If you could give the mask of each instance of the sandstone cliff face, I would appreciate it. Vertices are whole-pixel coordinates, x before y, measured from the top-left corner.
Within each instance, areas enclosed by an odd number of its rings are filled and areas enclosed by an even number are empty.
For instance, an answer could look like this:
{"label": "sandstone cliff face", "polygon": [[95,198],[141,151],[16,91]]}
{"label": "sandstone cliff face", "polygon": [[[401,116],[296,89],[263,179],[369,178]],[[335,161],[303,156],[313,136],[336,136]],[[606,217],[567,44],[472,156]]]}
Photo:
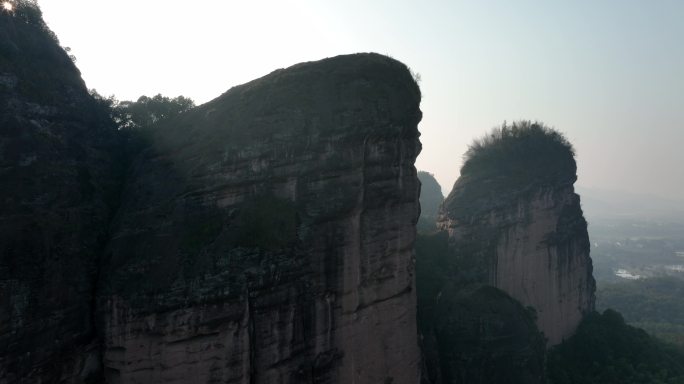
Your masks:
{"label": "sandstone cliff face", "polygon": [[98,358],[92,314],[98,255],[105,243],[108,224],[118,187],[113,158],[117,142],[114,129],[106,113],[91,98],[76,68],[42,22],[38,9],[19,7],[15,13],[0,12],[0,383],[23,383],[84,382],[98,370]]}
{"label": "sandstone cliff face", "polygon": [[220,97],[146,133],[148,146],[134,162],[101,275],[99,314],[103,321],[105,378],[109,383],[191,382],[196,383],[415,383],[418,379],[419,350],[416,336],[413,250],[419,186],[413,164],[420,149],[418,129],[420,92],[404,64],[376,54],[361,54],[297,65],[232,89]]}
{"label": "sandstone cliff face", "polygon": [[460,268],[456,278],[463,283],[478,283],[497,287],[527,307],[532,307],[536,311],[537,325],[548,340],[547,346],[556,345],[573,334],[583,315],[594,308],[594,283],[586,221],[583,217],[579,197],[573,190],[576,168],[571,148],[543,144],[537,151],[529,138],[514,139],[508,149],[485,161],[467,168],[444,203],[440,221],[441,228],[448,231],[450,248]]}
{"label": "sandstone cliff face", "polygon": [[536,325],[530,310],[501,290],[485,284],[465,284],[454,277],[464,268],[453,263],[454,258],[449,248],[449,237],[446,231],[419,234],[416,242],[418,313],[418,319],[423,355],[423,384],[471,384],[482,383],[541,384],[545,382],[545,342]]}

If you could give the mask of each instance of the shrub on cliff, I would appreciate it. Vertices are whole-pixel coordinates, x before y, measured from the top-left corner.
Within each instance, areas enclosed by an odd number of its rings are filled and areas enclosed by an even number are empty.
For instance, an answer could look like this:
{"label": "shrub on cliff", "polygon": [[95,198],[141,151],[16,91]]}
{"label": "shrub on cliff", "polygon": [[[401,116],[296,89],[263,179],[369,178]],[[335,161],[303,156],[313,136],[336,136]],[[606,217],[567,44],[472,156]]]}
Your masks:
{"label": "shrub on cliff", "polygon": [[83,84],[78,70],[65,50],[59,46],[58,40],[54,33],[50,30],[42,19],[42,12],[35,1],[22,0],[9,2],[11,9],[4,9],[0,11],[0,74],[21,80],[16,82],[9,87],[0,85],[0,90],[8,89],[15,94],[30,98],[33,102],[55,106],[59,105],[65,100],[63,96],[66,88],[73,89],[80,89]]}
{"label": "shrub on cliff", "polygon": [[139,97],[137,101],[122,101],[114,105],[114,119],[121,128],[138,128],[148,126],[171,117],[187,111],[195,106],[193,99],[182,96],[183,95],[172,98],[158,94],[152,97],[144,96]]}
{"label": "shrub on cliff", "polygon": [[510,174],[528,179],[551,177],[555,175],[575,175],[576,165],[574,160],[575,152],[571,144],[561,133],[539,122],[521,121],[509,125],[505,123],[500,127],[495,128],[487,135],[472,142],[464,156],[464,161],[461,171],[461,175],[472,175],[487,176],[493,174],[505,175]]}
{"label": "shrub on cliff", "polygon": [[6,8],[3,4],[4,12],[10,16],[20,20],[26,24],[34,25],[40,28],[56,42],[58,41],[56,36],[47,26],[42,17],[42,12],[39,7],[36,0],[14,0],[5,2],[9,4]]}
{"label": "shrub on cliff", "polygon": [[571,144],[561,133],[538,122],[520,121],[509,125],[505,123],[500,127],[494,128],[491,133],[473,142],[463,157],[464,162],[461,171],[461,176],[457,181],[451,193],[445,202],[445,208],[452,217],[464,218],[499,207],[512,206],[517,199],[545,188],[574,183],[576,176],[575,152]]}
{"label": "shrub on cliff", "polygon": [[182,96],[171,98],[160,94],[150,97],[144,95],[139,97],[136,102],[127,100],[121,101],[117,100],[115,96],[106,97],[101,95],[94,89],[90,91],[92,97],[97,101],[100,108],[106,110],[119,129],[143,128],[190,110],[195,107],[194,101],[190,98]]}

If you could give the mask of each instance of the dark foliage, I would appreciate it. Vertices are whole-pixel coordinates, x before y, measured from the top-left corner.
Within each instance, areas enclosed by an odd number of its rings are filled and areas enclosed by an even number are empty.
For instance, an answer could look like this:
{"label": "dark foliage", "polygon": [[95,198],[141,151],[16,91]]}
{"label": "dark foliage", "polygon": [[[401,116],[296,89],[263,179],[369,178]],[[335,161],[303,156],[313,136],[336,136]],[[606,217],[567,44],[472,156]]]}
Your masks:
{"label": "dark foliage", "polygon": [[42,19],[41,11],[35,1],[22,0],[13,2],[13,11],[0,11],[0,74],[13,76],[16,80],[16,87],[12,86],[14,92],[23,97],[31,98],[34,102],[52,105],[60,104],[65,89],[82,88],[83,84],[78,70],[65,50],[59,46],[58,40],[54,33],[50,30]]}
{"label": "dark foliage", "polygon": [[124,129],[143,128],[190,110],[196,106],[192,99],[183,96],[179,96],[172,98],[158,94],[152,97],[144,96],[139,97],[137,101],[119,101],[113,96],[105,97],[101,95],[95,90],[91,90],[91,94],[95,100],[97,100],[101,107],[109,111],[111,118],[117,125],[119,129]]}
{"label": "dark foliage", "polygon": [[441,289],[445,286],[448,281],[452,266],[450,260],[448,248],[448,233],[444,231],[428,234],[419,234],[416,239],[415,247],[416,253],[416,284],[418,300],[418,309],[419,325],[429,325],[435,314],[435,301]]}
{"label": "dark foliage", "polygon": [[543,188],[575,183],[576,177],[576,166],[573,147],[561,133],[538,122],[521,121],[509,125],[505,123],[484,137],[473,142],[464,156],[464,163],[461,169],[461,176],[454,186],[453,190],[444,203],[451,217],[466,219],[475,214],[482,213],[479,209],[484,207],[488,210],[515,205],[515,200],[536,192]]}
{"label": "dark foliage", "polygon": [[580,325],[575,335],[553,350],[548,357],[548,373],[551,384],[601,384],[658,383],[679,384],[684,382],[684,351],[673,346],[664,343],[650,336],[643,330],[627,325],[620,313],[607,309],[603,314],[595,313],[589,314]]}
{"label": "dark foliage", "polygon": [[171,98],[158,94],[152,97],[142,96],[136,101],[123,101],[115,104],[113,117],[120,128],[137,128],[149,126],[158,122],[187,111],[194,107],[195,105],[192,99],[181,96]]}
{"label": "dark foliage", "polygon": [[11,11],[3,11],[10,16],[24,23],[38,27],[56,43],[58,43],[58,40],[56,36],[47,26],[42,17],[42,12],[39,7],[36,0],[14,0],[9,3],[13,6]]}
{"label": "dark foliage", "polygon": [[609,284],[599,289],[597,293],[597,308],[610,308],[618,311],[624,315],[626,321],[633,325],[637,326],[662,339],[684,346],[684,295],[684,280],[673,277],[661,277]]}
{"label": "dark foliage", "polygon": [[457,283],[456,277],[458,269],[448,249],[448,234],[444,231],[418,235],[416,242],[416,283],[418,302],[418,323],[423,342],[422,348],[425,357],[426,369],[424,373],[424,382],[461,383],[543,383],[544,339],[535,326],[534,313],[499,289],[475,284],[466,286]]}
{"label": "dark foliage", "polygon": [[574,159],[574,150],[571,144],[561,133],[539,122],[521,121],[508,126],[505,122],[501,127],[494,128],[491,133],[472,142],[464,156],[464,163],[461,169],[461,175],[469,175],[473,173],[503,173],[507,171],[529,175],[545,175],[549,173],[568,172],[574,173],[576,169]]}

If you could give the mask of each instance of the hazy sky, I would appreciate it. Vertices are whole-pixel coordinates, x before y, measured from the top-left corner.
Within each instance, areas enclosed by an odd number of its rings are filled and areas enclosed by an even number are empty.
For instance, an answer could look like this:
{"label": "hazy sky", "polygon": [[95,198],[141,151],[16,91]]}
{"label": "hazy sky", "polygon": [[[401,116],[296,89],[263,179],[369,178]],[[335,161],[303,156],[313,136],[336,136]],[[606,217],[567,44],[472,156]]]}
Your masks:
{"label": "hazy sky", "polygon": [[399,59],[421,75],[423,121],[420,126],[423,149],[416,167],[434,173],[447,194],[458,175],[462,156],[469,142],[502,122],[523,119],[540,120],[564,132],[577,148],[579,184],[587,187],[648,193],[678,199],[684,195],[684,0],[492,1],[304,0],[300,1],[160,0],[38,0],[46,20],[65,46],[71,47],[87,85],[106,95],[114,94],[120,99],[134,99],[143,94],[186,95],[203,104],[234,86],[295,63],[348,53],[374,51]]}

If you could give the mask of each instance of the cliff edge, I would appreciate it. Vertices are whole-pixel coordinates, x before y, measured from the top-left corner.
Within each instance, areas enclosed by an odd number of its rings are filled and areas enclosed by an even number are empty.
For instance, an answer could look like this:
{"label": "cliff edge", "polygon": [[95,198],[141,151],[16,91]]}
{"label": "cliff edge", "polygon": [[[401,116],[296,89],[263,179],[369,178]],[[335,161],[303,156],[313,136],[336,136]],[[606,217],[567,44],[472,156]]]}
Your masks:
{"label": "cliff edge", "polygon": [[107,109],[98,104],[89,94],[78,70],[41,19],[40,10],[31,2],[18,2],[12,12],[0,9],[0,383],[28,382],[83,382],[97,377],[99,361],[94,313],[94,302],[99,256],[106,243],[109,222],[114,212],[119,189],[118,138]]}
{"label": "cliff edge", "polygon": [[562,135],[537,123],[521,122],[496,130],[490,135],[474,143],[466,154],[460,177],[442,207],[439,226],[449,234],[449,247],[457,265],[455,278],[461,284],[479,283],[499,288],[526,307],[534,309],[538,328],[547,339],[547,346],[556,345],[573,334],[584,314],[593,310],[595,283],[593,278],[587,224],[581,209],[579,196],[574,192],[573,185],[576,179],[576,167],[573,148]]}
{"label": "cliff edge", "polygon": [[356,54],[296,65],[234,88],[210,102],[144,132],[148,145],[134,162],[105,259],[98,301],[103,324],[105,378],[110,382],[365,383],[415,383],[419,378],[413,250],[418,212],[419,183],[413,163],[420,150],[417,125],[421,118],[419,89],[405,65],[378,54]]}

